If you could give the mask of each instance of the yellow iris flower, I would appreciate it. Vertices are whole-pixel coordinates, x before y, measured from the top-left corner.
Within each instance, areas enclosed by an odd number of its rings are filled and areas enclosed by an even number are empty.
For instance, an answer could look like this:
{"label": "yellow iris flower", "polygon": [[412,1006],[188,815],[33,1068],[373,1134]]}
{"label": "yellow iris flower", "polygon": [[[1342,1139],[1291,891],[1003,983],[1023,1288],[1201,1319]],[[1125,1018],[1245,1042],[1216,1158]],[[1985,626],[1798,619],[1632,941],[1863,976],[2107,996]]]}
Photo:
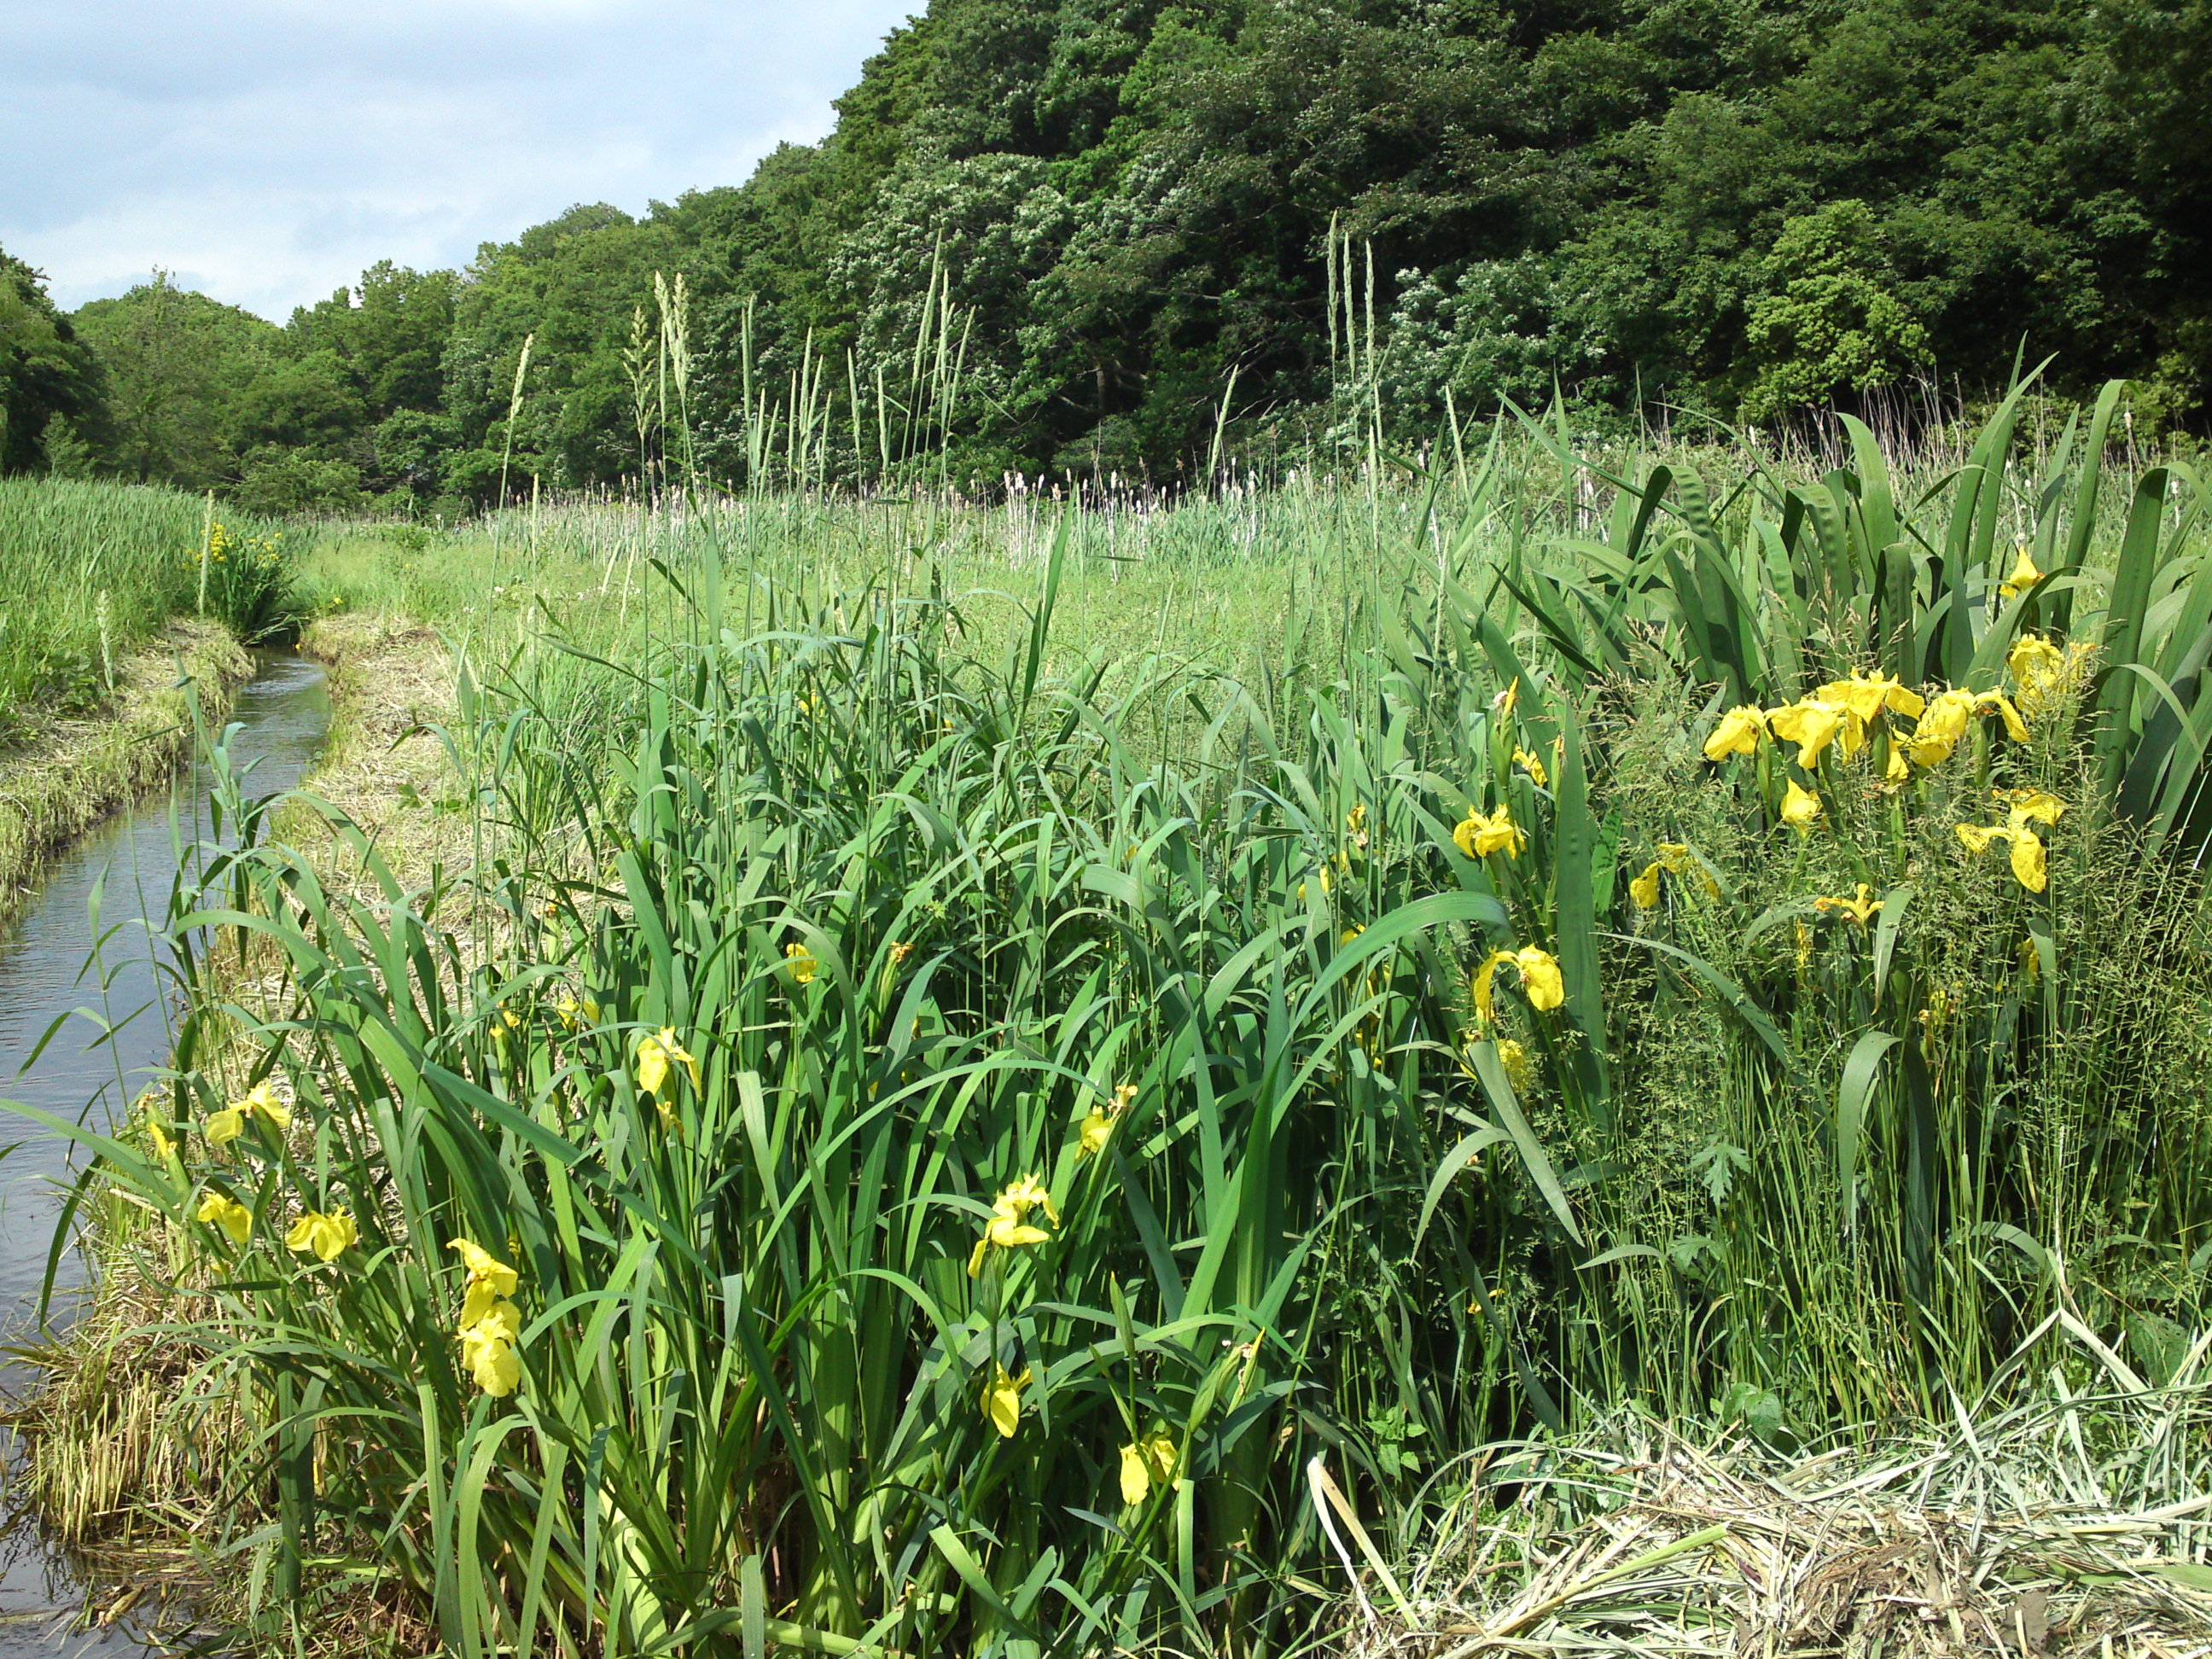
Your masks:
{"label": "yellow iris flower", "polygon": [[243,1098],[233,1102],[228,1109],[211,1114],[204,1129],[204,1139],[213,1146],[223,1146],[243,1133],[246,1119],[258,1115],[278,1131],[289,1128],[292,1115],[288,1107],[276,1097],[272,1082],[266,1078],[251,1088]]}
{"label": "yellow iris flower", "polygon": [[321,1261],[330,1262],[357,1240],[357,1226],[350,1212],[326,1213],[310,1211],[303,1213],[287,1232],[284,1242],[288,1249],[296,1253],[313,1253]]}
{"label": "yellow iris flower", "polygon": [[1159,1433],[1121,1447],[1120,1454],[1119,1486],[1124,1504],[1133,1506],[1145,1502],[1156,1484],[1164,1485],[1171,1480],[1179,1457],[1176,1443],[1169,1435]]}
{"label": "yellow iris flower", "polygon": [[1694,857],[1687,843],[1660,842],[1656,848],[1657,857],[1630,884],[1630,896],[1639,908],[1655,908],[1660,898],[1662,871],[1680,877],[1694,877],[1711,898],[1721,897],[1720,884],[1709,869]]}
{"label": "yellow iris flower", "polygon": [[1079,1157],[1092,1156],[1102,1151],[1110,1138],[1113,1126],[1133,1103],[1139,1089],[1133,1084],[1121,1084],[1115,1088],[1111,1109],[1103,1109],[1094,1105],[1080,1125]]}
{"label": "yellow iris flower", "polygon": [[518,1386],[521,1370],[514,1349],[520,1337],[520,1310],[509,1298],[517,1288],[520,1276],[513,1267],[495,1258],[465,1237],[449,1241],[448,1248],[459,1252],[469,1270],[457,1334],[463,1346],[463,1358],[479,1389],[493,1397],[504,1397]]}
{"label": "yellow iris flower", "polygon": [[2046,890],[2048,884],[2047,855],[2042,841],[2023,823],[2008,826],[1981,826],[1962,823],[1955,826],[1956,834],[1970,852],[1978,854],[1985,852],[1992,842],[2002,839],[2009,844],[2012,872],[2023,887],[2038,894]]}
{"label": "yellow iris flower", "polygon": [[1869,899],[1870,889],[1868,884],[1861,883],[1856,885],[1856,897],[1850,899],[1823,897],[1815,900],[1815,909],[1826,912],[1831,911],[1846,916],[1862,928],[1868,925],[1873,915],[1883,908],[1883,901]]}
{"label": "yellow iris flower", "polygon": [[1798,765],[1809,770],[1816,765],[1820,756],[1830,744],[1844,738],[1844,753],[1853,752],[1857,744],[1848,738],[1851,711],[1844,705],[1807,697],[1788,706],[1766,711],[1766,726],[1777,738],[1794,742],[1799,745]]}
{"label": "yellow iris flower", "polygon": [[1720,884],[1708,867],[1693,855],[1688,843],[1662,842],[1657,844],[1658,864],[1668,872],[1680,876],[1693,876],[1711,898],[1718,899],[1721,896]]}
{"label": "yellow iris flower", "polygon": [[1467,818],[1455,828],[1453,840],[1465,855],[1472,860],[1503,851],[1509,858],[1516,857],[1525,848],[1528,837],[1512,822],[1508,807],[1502,803],[1493,812],[1486,816],[1470,805]]}
{"label": "yellow iris flower", "polygon": [[635,1076],[638,1086],[643,1091],[659,1097],[673,1062],[686,1066],[696,1091],[702,1091],[699,1064],[695,1057],[681,1047],[672,1027],[663,1027],[657,1036],[647,1036],[640,1042]]}
{"label": "yellow iris flower", "polygon": [[2002,840],[2008,843],[2010,865],[2016,878],[2027,890],[2041,894],[2048,886],[2047,849],[2031,825],[2054,825],[2069,809],[2068,805],[2045,790],[2022,789],[1998,793],[2008,806],[2008,823],[2003,826],[1956,825],[1956,835],[1972,854],[1984,854],[1993,842]]}
{"label": "yellow iris flower", "polygon": [[1969,730],[1975,699],[1971,692],[1952,689],[1940,694],[1928,703],[1906,746],[1912,761],[1924,767],[1931,767],[1948,758]]}
{"label": "yellow iris flower", "polygon": [[994,1201],[993,1214],[970,1255],[968,1269],[969,1278],[980,1277],[990,1249],[1009,1250],[1048,1241],[1048,1233],[1028,1222],[1029,1212],[1039,1207],[1054,1226],[1060,1224],[1060,1217],[1049,1191],[1034,1177],[1025,1176],[1003,1188]]}
{"label": "yellow iris flower", "polygon": [[1661,864],[1656,860],[1629,884],[1629,892],[1632,902],[1639,908],[1650,909],[1656,907],[1660,898]]}
{"label": "yellow iris flower", "polygon": [[982,1407],[988,1421],[1003,1438],[1011,1438],[1018,1432],[1021,1407],[1021,1390],[1031,1382],[1031,1370],[1026,1366],[1019,1375],[1010,1374],[1002,1364],[994,1360],[993,1374],[982,1390]]}
{"label": "yellow iris flower", "polygon": [[145,1102],[146,1125],[149,1139],[159,1158],[166,1161],[174,1152],[174,1143],[168,1133],[161,1115],[161,1107],[149,1091]]}
{"label": "yellow iris flower", "polygon": [[1538,947],[1531,946],[1515,951],[1496,950],[1482,963],[1473,980],[1473,999],[1486,1024],[1494,1018],[1492,981],[1498,966],[1513,965],[1520,977],[1522,988],[1533,1008],[1547,1011],[1559,1008],[1564,1002],[1563,976],[1555,958]]}
{"label": "yellow iris flower", "polygon": [[1917,718],[1923,712],[1923,700],[1894,677],[1856,676],[1820,685],[1813,695],[1816,700],[1843,705],[1862,726],[1869,726],[1886,710]]}
{"label": "yellow iris flower", "polygon": [[2078,641],[2063,650],[2034,635],[2021,635],[2008,653],[2007,665],[2019,690],[2021,707],[2027,715],[2038,714],[2077,688],[2095,647]]}
{"label": "yellow iris flower", "polygon": [[1999,586],[2000,594],[2006,598],[2013,598],[2023,593],[2045,578],[2045,574],[2034,563],[2024,543],[2017,546],[2015,563],[2008,579]]}
{"label": "yellow iris flower", "polygon": [[483,1325],[465,1328],[459,1333],[463,1347],[464,1360],[479,1389],[490,1397],[502,1398],[513,1393],[520,1380],[520,1367],[514,1340]]}
{"label": "yellow iris flower", "polygon": [[1824,816],[1824,809],[1818,795],[1805,790],[1793,780],[1789,783],[1781,811],[1782,820],[1800,833],[1807,833]]}
{"label": "yellow iris flower", "polygon": [[515,1292],[520,1278],[515,1267],[498,1260],[465,1237],[450,1240],[447,1248],[460,1253],[468,1271],[460,1324],[465,1327],[475,1325],[490,1315],[498,1304]]}
{"label": "yellow iris flower", "polygon": [[1933,767],[1948,757],[1967,732],[1973,717],[1996,713],[2013,741],[2027,741],[2029,732],[2016,706],[2002,693],[1977,693],[1954,689],[1942,692],[1929,702],[1905,747],[1912,760],[1923,767]]}
{"label": "yellow iris flower", "polygon": [[1547,786],[1548,775],[1543,763],[1538,756],[1516,746],[1513,752],[1512,763],[1521,767],[1540,789]]}
{"label": "yellow iris flower", "polygon": [[243,1246],[250,1237],[252,1215],[246,1206],[213,1189],[204,1191],[196,1213],[198,1221],[220,1227],[236,1245]]}
{"label": "yellow iris flower", "polygon": [[1755,755],[1759,737],[1766,728],[1766,715],[1763,710],[1753,705],[1740,705],[1725,714],[1704,742],[1703,751],[1708,760],[1717,763],[1732,754]]}
{"label": "yellow iris flower", "polygon": [[794,981],[800,986],[811,984],[818,973],[818,962],[804,943],[793,942],[784,946],[787,965]]}
{"label": "yellow iris flower", "polygon": [[2067,805],[2055,796],[2040,790],[2018,790],[2002,796],[2008,803],[2008,822],[2016,827],[2033,822],[2054,826],[2060,817],[2069,810]]}
{"label": "yellow iris flower", "polygon": [[2038,635],[2024,634],[2016,640],[2007,653],[2007,666],[2024,691],[2033,683],[2062,673],[2066,661],[2066,653]]}

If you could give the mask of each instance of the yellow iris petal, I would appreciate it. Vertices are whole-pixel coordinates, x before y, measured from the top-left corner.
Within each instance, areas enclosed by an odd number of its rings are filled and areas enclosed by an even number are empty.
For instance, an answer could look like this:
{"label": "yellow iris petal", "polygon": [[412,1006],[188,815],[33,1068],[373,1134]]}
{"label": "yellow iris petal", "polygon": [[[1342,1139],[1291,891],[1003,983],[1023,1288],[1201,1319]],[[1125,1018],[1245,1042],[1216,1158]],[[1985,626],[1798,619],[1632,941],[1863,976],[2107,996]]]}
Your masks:
{"label": "yellow iris petal", "polygon": [[[514,1267],[494,1257],[465,1237],[449,1241],[448,1248],[459,1253],[467,1268],[470,1286],[485,1285],[492,1287],[492,1294],[496,1297],[512,1296],[519,1285],[519,1276]],[[475,1322],[465,1319],[465,1323]]]}
{"label": "yellow iris petal", "polygon": [[1825,911],[1832,911],[1847,917],[1863,928],[1869,923],[1873,915],[1883,908],[1883,901],[1869,900],[1870,887],[1866,883],[1857,884],[1856,896],[1850,899],[1824,897],[1815,900],[1815,908]]}
{"label": "yellow iris petal", "polygon": [[1824,810],[1818,796],[1805,790],[1793,780],[1789,783],[1781,811],[1781,816],[1784,822],[1802,833],[1808,832],[1823,816]]}
{"label": "yellow iris petal", "polygon": [[1135,1443],[1122,1446],[1120,1454],[1119,1486],[1123,1503],[1128,1505],[1140,1504],[1149,1494],[1152,1487],[1152,1478],[1147,1461]]}
{"label": "yellow iris petal", "polygon": [[2045,574],[2035,564],[2023,543],[2018,546],[2015,563],[2006,581],[2000,586],[2000,592],[2006,598],[2015,597],[2044,579]]}
{"label": "yellow iris petal", "polygon": [[1907,746],[1912,761],[1924,767],[1932,767],[1948,757],[1968,730],[1976,700],[1972,693],[1948,690],[1926,704]]}
{"label": "yellow iris petal", "polygon": [[2028,729],[2018,709],[2009,698],[2000,693],[1984,693],[1975,700],[1975,712],[1978,714],[1995,712],[2000,716],[2008,736],[2015,742],[2026,742],[2029,735]]}
{"label": "yellow iris petal", "polygon": [[204,1138],[211,1146],[221,1146],[236,1139],[244,1132],[244,1113],[234,1106],[210,1115],[204,1128]]}
{"label": "yellow iris petal", "polygon": [[1646,909],[1654,908],[1660,901],[1661,875],[1661,864],[1655,860],[1628,884],[1630,896],[1636,907]]}
{"label": "yellow iris petal", "polygon": [[1122,1447],[1120,1453],[1119,1486],[1124,1504],[1133,1506],[1145,1501],[1156,1484],[1164,1484],[1171,1480],[1177,1460],[1177,1449],[1172,1438],[1164,1434],[1158,1434]]}
{"label": "yellow iris petal", "polygon": [[1502,851],[1509,857],[1516,857],[1526,846],[1527,836],[1513,823],[1507,806],[1501,805],[1492,813],[1486,815],[1470,805],[1467,818],[1454,829],[1454,841],[1464,854],[1470,858],[1480,858]]}
{"label": "yellow iris petal", "polygon": [[1011,1438],[1018,1432],[1021,1407],[1021,1389],[1030,1382],[1030,1371],[1027,1367],[1018,1376],[1010,1375],[1003,1365],[994,1361],[992,1378],[986,1384],[983,1395],[983,1408],[988,1423],[1003,1438]]}
{"label": "yellow iris petal", "polygon": [[357,1226],[351,1213],[327,1214],[311,1211],[304,1212],[286,1233],[284,1242],[288,1249],[296,1253],[312,1253],[325,1263],[333,1260],[356,1240]]}
{"label": "yellow iris petal", "polygon": [[483,1328],[471,1328],[460,1333],[465,1359],[478,1388],[488,1395],[499,1399],[511,1394],[520,1382],[520,1364],[513,1343]]}
{"label": "yellow iris petal", "polygon": [[2016,682],[2024,689],[2057,678],[2065,670],[2065,653],[2048,641],[2035,635],[2022,635],[2007,653],[2007,664]]}
{"label": "yellow iris petal", "polygon": [[1753,705],[1737,706],[1724,714],[1703,744],[1703,751],[1708,760],[1717,763],[1731,754],[1755,755],[1759,735],[1767,727],[1765,713]]}
{"label": "yellow iris petal", "polygon": [[785,945],[784,951],[788,969],[795,981],[801,986],[811,984],[818,972],[818,963],[805,944],[795,942]]}
{"label": "yellow iris petal", "polygon": [[666,1053],[656,1038],[648,1036],[641,1042],[635,1071],[637,1085],[642,1091],[657,1096],[667,1077],[669,1063]]}
{"label": "yellow iris petal", "polygon": [[1473,1001],[1482,1020],[1487,1024],[1493,1018],[1493,984],[1495,970],[1499,963],[1513,961],[1512,952],[1498,950],[1492,952],[1477,969],[1473,981]]}
{"label": "yellow iris petal", "polygon": [[1520,950],[1515,959],[1521,973],[1523,988],[1532,1006],[1540,1010],[1557,1010],[1564,1002],[1563,976],[1555,959],[1549,954],[1534,946]]}
{"label": "yellow iris petal", "polygon": [[199,1222],[217,1226],[237,1245],[245,1245],[251,1232],[252,1213],[245,1206],[210,1188],[204,1192],[196,1213]]}
{"label": "yellow iris petal", "polygon": [[292,1115],[289,1108],[276,1097],[272,1082],[265,1079],[250,1091],[243,1102],[236,1103],[243,1111],[259,1114],[279,1130],[289,1127]]}
{"label": "yellow iris petal", "polygon": [[[1846,733],[1849,710],[1843,705],[1809,698],[1766,713],[1767,727],[1778,738],[1799,744],[1798,764],[1810,770],[1827,746]],[[1846,753],[1856,744],[1846,744]]]}

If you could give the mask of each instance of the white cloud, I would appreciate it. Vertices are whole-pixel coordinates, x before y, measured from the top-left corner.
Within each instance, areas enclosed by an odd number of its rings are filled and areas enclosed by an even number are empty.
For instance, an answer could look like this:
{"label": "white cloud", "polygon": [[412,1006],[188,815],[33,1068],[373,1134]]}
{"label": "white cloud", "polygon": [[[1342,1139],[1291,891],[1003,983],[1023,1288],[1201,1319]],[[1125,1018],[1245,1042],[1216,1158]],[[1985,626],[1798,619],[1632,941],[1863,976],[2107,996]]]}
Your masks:
{"label": "white cloud", "polygon": [[120,291],[160,266],[216,297],[275,318],[337,289],[382,257],[417,266],[465,263],[483,240],[502,240],[580,201],[610,200],[633,211],[691,189],[739,182],[779,141],[809,142],[829,129],[831,100],[856,79],[861,60],[919,0],[820,0],[808,7],[734,0],[417,0],[339,5],[326,0],[0,0],[0,246],[46,271],[63,306]]}

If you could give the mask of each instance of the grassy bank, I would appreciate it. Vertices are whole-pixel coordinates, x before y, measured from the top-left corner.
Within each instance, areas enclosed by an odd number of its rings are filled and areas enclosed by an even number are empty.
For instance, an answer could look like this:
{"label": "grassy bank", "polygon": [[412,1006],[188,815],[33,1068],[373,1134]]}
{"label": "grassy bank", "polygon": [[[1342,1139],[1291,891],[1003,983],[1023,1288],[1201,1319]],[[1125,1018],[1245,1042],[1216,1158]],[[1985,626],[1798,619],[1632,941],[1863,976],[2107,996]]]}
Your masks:
{"label": "grassy bank", "polygon": [[234,690],[252,673],[252,660],[230,632],[218,624],[179,621],[159,631],[155,641],[116,661],[113,695],[82,715],[18,716],[11,750],[0,755],[0,924],[11,918],[40,863],[118,807],[173,774],[192,751],[201,721],[218,722]]}
{"label": "grassy bank", "polygon": [[[2107,477],[2101,434],[2018,457],[2001,416],[1955,468],[1916,483],[1865,442],[1824,472],[1705,450],[1583,459],[1526,432],[1409,489],[1333,485],[1145,515],[795,501],[511,518],[477,540],[331,542],[307,574],[341,600],[416,608],[459,653],[450,708],[416,697],[424,769],[327,812],[296,801],[210,872],[211,937],[178,928],[189,1000],[173,1079],[122,1139],[81,1133],[131,1218],[116,1273],[179,1287],[159,1340],[210,1527],[284,1616],[309,1616],[342,1560],[453,1652],[1267,1651],[1381,1639],[1346,1584],[1397,1625],[1498,1644],[1541,1638],[1632,1566],[1647,1613],[1590,1632],[1688,1650],[1730,1624],[1710,1552],[1784,1525],[1727,1483],[1856,1494],[1881,1514],[1850,1534],[1877,1555],[1951,1503],[2002,1510],[2033,1584],[2073,1528],[2119,1528],[2181,1567],[2203,1504],[2203,1267],[2212,1232],[2212,926],[2201,882],[2212,586],[2192,477]],[[1635,1413],[1733,1447],[1673,1496],[1632,1476]],[[2133,1638],[2112,1608],[2043,1591],[2068,1639]],[[2196,1626],[2188,1576],[2118,1572],[2167,1596],[2158,1639]],[[1716,1611],[1659,1631],[1649,1609],[1678,1591]],[[1691,1527],[1644,1523],[1675,1501],[1731,1512]],[[228,1412],[220,1464],[198,1426]]]}
{"label": "grassy bank", "polygon": [[241,645],[287,632],[295,619],[289,589],[295,557],[278,527],[216,514],[209,502],[169,489],[37,478],[0,478],[0,913],[13,909],[23,881],[39,860],[176,767],[193,744],[193,698],[204,715],[216,714],[251,669]]}
{"label": "grassy bank", "polygon": [[188,617],[216,622],[249,643],[283,633],[292,624],[289,584],[301,532],[288,545],[283,526],[216,511],[200,498],[167,489],[40,478],[0,478],[0,745],[19,745],[28,726],[52,716],[82,716],[104,708],[116,693],[126,659],[146,647],[173,617]]}

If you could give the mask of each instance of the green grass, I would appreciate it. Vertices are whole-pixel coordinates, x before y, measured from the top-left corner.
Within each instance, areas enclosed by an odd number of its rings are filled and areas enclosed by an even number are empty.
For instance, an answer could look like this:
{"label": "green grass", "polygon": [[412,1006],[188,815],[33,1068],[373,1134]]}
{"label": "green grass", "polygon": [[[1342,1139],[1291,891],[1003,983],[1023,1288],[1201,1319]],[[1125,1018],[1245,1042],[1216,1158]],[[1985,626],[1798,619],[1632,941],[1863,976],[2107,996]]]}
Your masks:
{"label": "green grass", "polygon": [[82,713],[103,702],[116,686],[119,663],[173,615],[204,613],[250,640],[283,625],[287,552],[280,527],[219,514],[224,543],[215,545],[207,505],[197,497],[166,489],[36,478],[0,478],[0,737],[27,718],[46,713]]}
{"label": "green grass", "polygon": [[[1337,1560],[1316,1519],[1316,1459],[1395,1557],[1468,1491],[1471,1448],[1632,1406],[1804,1449],[1874,1423],[1900,1431],[2101,1379],[2123,1351],[2151,1384],[2182,1370],[2211,1242],[2212,930],[2197,875],[2212,582],[2189,478],[2103,479],[2103,445],[2073,431],[2015,469],[2002,416],[1955,467],[1898,477],[1868,442],[1847,477],[1711,449],[1579,459],[1546,431],[1516,433],[1404,486],[1315,483],[1147,514],[753,498],[679,518],[586,508],[507,516],[479,537],[332,540],[302,570],[313,600],[408,610],[454,641],[464,668],[451,748],[478,856],[466,871],[392,872],[356,836],[380,895],[341,896],[301,849],[262,839],[216,860],[171,918],[190,999],[155,1121],[174,1151],[76,1130],[139,1209],[148,1274],[179,1249],[208,1299],[172,1333],[198,1358],[177,1423],[220,1395],[253,1426],[223,1473],[276,1522],[237,1536],[295,1614],[306,1560],[358,1551],[430,1609],[447,1650],[1063,1652],[1155,1646],[1278,1653],[1302,1639]],[[1885,669],[2027,703],[2027,737],[1978,716],[1954,752],[1885,775],[1911,722],[1878,716],[1857,755],[1701,757],[1720,713]],[[2041,892],[1956,836],[2031,788],[2062,798]],[[514,1329],[463,1346],[460,1237],[514,1268]],[[2080,679],[2033,696],[2006,657],[2024,633],[2097,651]],[[348,1217],[355,1235],[326,1265],[283,1243],[302,1212]],[[221,1143],[216,1115],[265,1080],[290,1109]],[[1526,843],[1474,856],[1468,811],[1508,814]],[[1821,904],[1864,884],[1883,908],[1862,925]],[[210,1194],[250,1223],[243,1243],[197,1218]],[[2047,577],[2002,596],[2020,542]],[[1820,805],[1802,833],[1778,816],[1791,787]],[[1054,1210],[1005,1196],[1034,1177]]]}

